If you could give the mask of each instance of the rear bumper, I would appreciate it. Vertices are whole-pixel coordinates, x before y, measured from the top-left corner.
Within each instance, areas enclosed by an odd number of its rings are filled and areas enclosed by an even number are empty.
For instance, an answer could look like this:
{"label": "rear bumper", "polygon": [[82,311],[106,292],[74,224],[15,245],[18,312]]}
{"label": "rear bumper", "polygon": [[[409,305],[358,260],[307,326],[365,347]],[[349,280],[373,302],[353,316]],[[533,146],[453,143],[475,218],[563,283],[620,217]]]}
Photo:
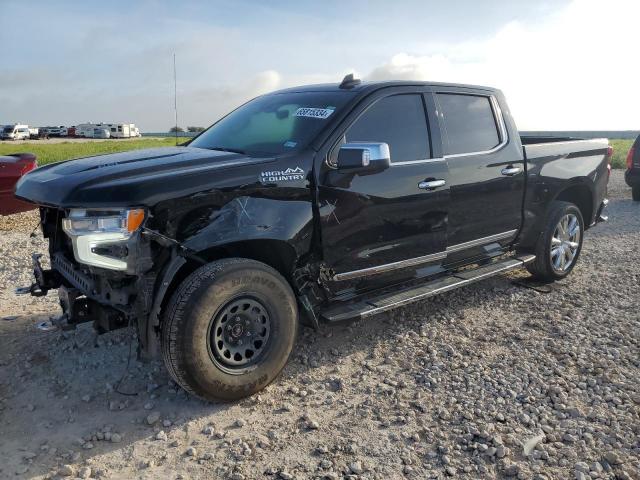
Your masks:
{"label": "rear bumper", "polygon": [[13,191],[0,191],[0,215],[9,215],[30,210],[37,208],[35,204],[20,200],[15,197]]}
{"label": "rear bumper", "polygon": [[609,200],[605,198],[601,203],[598,209],[596,214],[595,221],[596,224],[608,220],[608,215],[605,215],[605,210],[609,202]]}
{"label": "rear bumper", "polygon": [[625,181],[628,186],[633,187],[640,186],[640,168],[633,168],[625,170]]}

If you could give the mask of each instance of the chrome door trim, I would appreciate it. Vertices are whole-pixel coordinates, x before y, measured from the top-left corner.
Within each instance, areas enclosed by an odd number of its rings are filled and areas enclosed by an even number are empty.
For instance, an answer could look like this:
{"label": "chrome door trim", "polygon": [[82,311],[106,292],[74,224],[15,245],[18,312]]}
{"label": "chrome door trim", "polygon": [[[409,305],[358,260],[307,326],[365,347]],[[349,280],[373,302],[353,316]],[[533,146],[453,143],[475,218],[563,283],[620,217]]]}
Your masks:
{"label": "chrome door trim", "polygon": [[[489,154],[496,152],[506,146],[509,140],[508,132],[501,109],[497,100],[493,95],[489,96],[477,94],[469,94],[467,95],[480,96],[484,96],[485,98],[489,98],[498,128],[500,139],[500,143],[494,147],[488,150],[444,155],[444,159]],[[436,96],[438,93],[445,94],[457,94],[450,92],[436,92]]]}
{"label": "chrome door trim", "polygon": [[518,231],[518,229],[514,229],[509,231],[484,237],[454,245],[447,247],[446,252],[451,253],[463,250],[474,247],[496,242],[497,241],[509,238],[515,235]]}
{"label": "chrome door trim", "polygon": [[389,271],[421,264],[444,259],[447,255],[446,251],[395,262],[353,271],[335,274],[332,276],[332,280],[338,281],[349,280],[355,278],[382,273]]}
{"label": "chrome door trim", "polygon": [[391,166],[403,166],[417,164],[428,163],[441,162],[445,161],[445,157],[436,157],[438,158],[423,159],[407,161],[395,162],[394,163],[392,159],[391,162]]}
{"label": "chrome door trim", "polygon": [[519,231],[515,229],[509,231],[477,239],[448,247],[445,251],[418,257],[376,266],[332,275],[331,279],[334,281],[342,281],[382,273],[398,269],[405,268],[443,259],[447,257],[448,254],[477,246],[484,245],[508,238],[513,236]]}

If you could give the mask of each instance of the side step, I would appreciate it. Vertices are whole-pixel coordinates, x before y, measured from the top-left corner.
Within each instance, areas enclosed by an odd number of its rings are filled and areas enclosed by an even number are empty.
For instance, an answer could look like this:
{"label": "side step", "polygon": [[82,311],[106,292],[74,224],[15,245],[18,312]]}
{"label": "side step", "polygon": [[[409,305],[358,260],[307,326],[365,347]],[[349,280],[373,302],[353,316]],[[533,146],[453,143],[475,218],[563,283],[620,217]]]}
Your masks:
{"label": "side step", "polygon": [[334,322],[357,318],[364,318],[442,293],[494,276],[519,268],[535,260],[535,255],[522,255],[479,267],[475,269],[462,271],[443,278],[395,292],[387,293],[355,302],[336,306],[322,312],[321,317],[330,322]]}

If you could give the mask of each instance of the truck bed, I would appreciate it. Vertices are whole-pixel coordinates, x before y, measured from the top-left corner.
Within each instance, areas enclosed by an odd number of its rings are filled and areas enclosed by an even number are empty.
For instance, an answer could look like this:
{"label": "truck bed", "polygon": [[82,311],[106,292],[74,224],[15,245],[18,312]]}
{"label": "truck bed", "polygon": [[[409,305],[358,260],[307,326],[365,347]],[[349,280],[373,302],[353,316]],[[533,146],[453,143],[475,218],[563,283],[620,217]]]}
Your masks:
{"label": "truck bed", "polygon": [[599,152],[606,153],[609,144],[608,139],[604,138],[598,139],[582,139],[567,137],[522,136],[521,140],[525,157],[528,161],[539,158],[554,157],[579,156],[583,155],[589,152],[597,153]]}

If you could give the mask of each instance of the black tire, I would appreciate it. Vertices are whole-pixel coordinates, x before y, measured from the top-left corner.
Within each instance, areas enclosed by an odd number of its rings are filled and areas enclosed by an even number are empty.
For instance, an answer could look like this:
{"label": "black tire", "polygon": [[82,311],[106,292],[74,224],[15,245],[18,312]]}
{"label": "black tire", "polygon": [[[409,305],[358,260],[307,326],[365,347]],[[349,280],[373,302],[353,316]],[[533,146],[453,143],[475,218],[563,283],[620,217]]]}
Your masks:
{"label": "black tire", "polygon": [[640,186],[633,186],[632,189],[632,199],[635,201],[640,201]]}
{"label": "black tire", "polygon": [[[543,232],[540,235],[536,244],[534,252],[536,256],[535,260],[527,265],[527,269],[536,279],[544,281],[552,281],[561,279],[569,275],[575,266],[579,258],[581,252],[584,235],[584,223],[582,215],[578,207],[568,202],[554,201],[551,206]],[[567,215],[574,215],[578,220],[580,231],[578,246],[574,256],[565,270],[559,271],[554,267],[551,253],[553,236],[560,221]]]}
{"label": "black tire", "polygon": [[[286,280],[274,269],[260,262],[238,258],[231,258],[213,262],[200,268],[187,277],[171,298],[165,311],[161,327],[161,344],[164,362],[172,378],[188,392],[209,401],[231,401],[249,396],[261,390],[275,379],[284,367],[290,355],[296,338],[298,325],[298,313],[295,295]],[[227,364],[235,357],[223,358],[220,354],[229,352],[216,336],[216,332],[225,331],[224,326],[230,327],[231,322],[238,321],[240,329],[248,320],[239,320],[243,307],[233,313],[228,306],[243,302],[245,298],[257,305],[256,310],[264,309],[264,315],[259,317],[257,329],[268,335],[263,344],[258,340],[254,345],[262,349],[247,361],[249,350],[240,359],[249,363],[241,367]],[[228,337],[241,344],[245,334],[241,330],[237,337]],[[259,324],[267,319],[269,331]]]}

